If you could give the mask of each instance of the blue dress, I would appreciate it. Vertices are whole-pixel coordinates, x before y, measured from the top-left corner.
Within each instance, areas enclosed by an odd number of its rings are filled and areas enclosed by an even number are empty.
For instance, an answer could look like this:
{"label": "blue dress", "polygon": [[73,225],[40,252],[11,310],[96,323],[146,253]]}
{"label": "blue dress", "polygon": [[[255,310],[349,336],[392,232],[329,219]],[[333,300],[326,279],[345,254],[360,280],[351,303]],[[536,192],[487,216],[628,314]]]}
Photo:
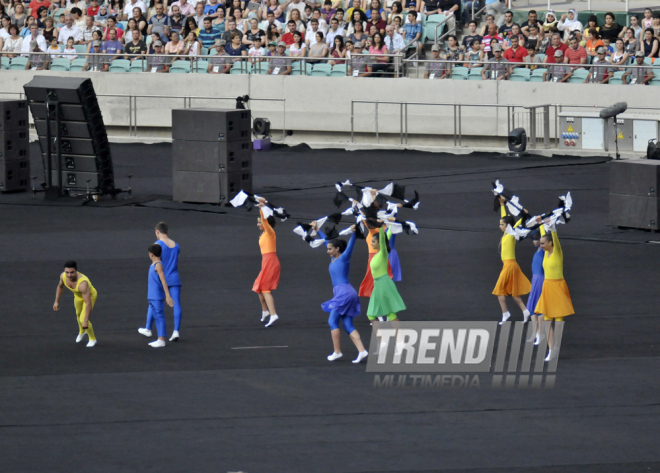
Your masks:
{"label": "blue dress", "polygon": [[[330,300],[320,305],[325,312],[330,312],[335,311],[342,316],[355,317],[360,315],[361,308],[359,298],[357,292],[352,286],[349,281],[350,260],[356,239],[356,235],[354,232],[345,251],[336,259],[329,264],[329,271],[333,285],[333,293],[334,297]],[[321,231],[317,231],[321,238],[325,238],[325,236]]]}
{"label": "blue dress", "polygon": [[543,267],[544,251],[539,247],[534,255],[532,265],[532,271],[533,277],[531,283],[531,290],[528,297],[527,305],[527,309],[531,314],[535,314],[534,310],[541,295],[544,279],[544,271]]}
{"label": "blue dress", "polygon": [[388,256],[393,275],[392,280],[399,283],[402,279],[401,268],[398,253],[395,248],[395,244],[396,234],[392,234],[390,230],[388,230],[388,236],[391,250]]}

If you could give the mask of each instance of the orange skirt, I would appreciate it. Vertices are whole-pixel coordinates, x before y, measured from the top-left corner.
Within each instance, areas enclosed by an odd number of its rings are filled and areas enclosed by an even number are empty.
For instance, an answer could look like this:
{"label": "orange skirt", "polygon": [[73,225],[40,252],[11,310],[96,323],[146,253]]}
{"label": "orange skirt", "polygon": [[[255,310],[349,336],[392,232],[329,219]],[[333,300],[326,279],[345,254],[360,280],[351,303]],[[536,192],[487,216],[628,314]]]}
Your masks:
{"label": "orange skirt", "polygon": [[535,312],[544,314],[544,316],[551,319],[564,317],[575,313],[569,291],[566,283],[564,279],[545,279],[543,285],[541,296],[536,306]]}
{"label": "orange skirt", "polygon": [[[374,285],[373,275],[372,274],[370,264],[373,257],[378,253],[369,253],[369,257],[367,267],[367,271],[365,276],[359,288],[358,295],[360,297],[371,297],[373,291]],[[388,259],[388,274],[391,279],[393,276],[391,265]]]}
{"label": "orange skirt", "polygon": [[261,270],[253,285],[252,291],[259,293],[264,292],[269,292],[277,289],[280,275],[280,262],[275,252],[262,254],[262,265]]}
{"label": "orange skirt", "polygon": [[518,296],[528,294],[531,290],[531,284],[527,277],[524,275],[515,259],[503,260],[503,268],[501,272],[496,285],[493,291],[493,294],[499,296]]}

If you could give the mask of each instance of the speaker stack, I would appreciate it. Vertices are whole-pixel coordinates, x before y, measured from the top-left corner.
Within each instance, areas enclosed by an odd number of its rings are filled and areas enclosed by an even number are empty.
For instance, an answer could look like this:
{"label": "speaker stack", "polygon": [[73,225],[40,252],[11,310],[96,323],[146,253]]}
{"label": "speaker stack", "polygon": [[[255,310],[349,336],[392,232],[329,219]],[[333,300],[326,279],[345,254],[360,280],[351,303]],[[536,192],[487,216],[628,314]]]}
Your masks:
{"label": "speaker stack", "polygon": [[252,192],[252,160],[251,115],[249,110],[198,108],[172,110],[172,130],[173,142],[172,146],[173,166],[173,200],[181,202],[212,203],[227,203],[241,190]]}
{"label": "speaker stack", "polygon": [[28,189],[30,176],[28,111],[27,100],[8,100],[0,99],[0,192],[24,191]]}
{"label": "speaker stack", "polygon": [[658,189],[660,182],[660,160],[635,160],[633,161],[613,161],[609,162],[610,170],[609,224],[613,226],[634,228],[650,230],[658,230],[660,226],[660,201]]}
{"label": "speaker stack", "polygon": [[115,189],[112,158],[106,130],[91,79],[36,76],[24,88],[35,125],[48,175],[47,180],[49,189],[55,189],[59,195],[63,193],[74,194],[83,193],[96,194],[117,194],[121,190]]}

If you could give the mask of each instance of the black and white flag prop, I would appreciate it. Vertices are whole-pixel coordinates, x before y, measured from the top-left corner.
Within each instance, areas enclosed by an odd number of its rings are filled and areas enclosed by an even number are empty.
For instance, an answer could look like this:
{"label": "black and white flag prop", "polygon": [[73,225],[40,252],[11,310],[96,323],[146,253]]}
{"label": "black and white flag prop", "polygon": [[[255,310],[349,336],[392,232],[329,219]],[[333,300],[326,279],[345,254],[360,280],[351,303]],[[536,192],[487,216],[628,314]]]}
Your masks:
{"label": "black and white flag prop", "polygon": [[[257,195],[246,192],[242,190],[230,201],[231,205],[236,208],[244,206],[246,207],[247,211],[251,211],[253,207],[259,203],[262,197]],[[273,215],[281,219],[281,221],[285,221],[290,216],[283,207],[279,207],[272,203],[264,199],[266,204],[262,208],[262,212],[266,218]]]}

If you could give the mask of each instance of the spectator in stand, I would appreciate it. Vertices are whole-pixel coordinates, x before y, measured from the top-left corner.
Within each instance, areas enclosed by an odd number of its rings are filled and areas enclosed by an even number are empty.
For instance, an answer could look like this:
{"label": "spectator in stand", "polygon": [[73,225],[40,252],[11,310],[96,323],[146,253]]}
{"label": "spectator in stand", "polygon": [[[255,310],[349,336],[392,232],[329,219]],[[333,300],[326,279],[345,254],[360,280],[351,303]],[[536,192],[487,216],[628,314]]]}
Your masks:
{"label": "spectator in stand", "polygon": [[450,61],[454,61],[458,62],[463,60],[463,54],[461,50],[458,45],[458,42],[456,36],[452,34],[447,37],[447,46],[444,53],[446,59]]}
{"label": "spectator in stand", "polygon": [[545,53],[546,55],[544,63],[551,64],[555,64],[555,57],[560,57],[555,54],[558,49],[562,52],[561,57],[563,63],[564,59],[564,53],[569,47],[561,41],[561,36],[558,32],[552,34],[551,41],[551,45],[547,49]]}
{"label": "spectator in stand", "polygon": [[[328,24],[322,19],[320,14],[320,10],[317,9],[313,11],[312,19],[309,21],[317,20],[318,24],[318,29],[324,33],[324,37],[327,32],[328,28]],[[311,29],[311,28],[308,23],[307,31],[308,33]]]}
{"label": "spectator in stand", "polygon": [[396,32],[393,25],[388,25],[386,28],[385,44],[388,50],[388,54],[397,54],[402,51],[405,47],[405,42],[402,36]]}
{"label": "spectator in stand", "polygon": [[310,28],[307,30],[305,40],[308,50],[317,42],[317,33],[320,32],[318,20],[312,19],[310,22]]}
{"label": "spectator in stand", "polygon": [[584,47],[586,46],[586,39],[584,39],[582,34],[580,30],[575,30],[572,36],[576,38],[578,41],[579,46]]}
{"label": "spectator in stand", "polygon": [[85,27],[85,18],[81,9],[75,7],[70,12],[73,18],[73,24],[81,30]]}
{"label": "spectator in stand", "polygon": [[198,40],[197,34],[191,30],[188,34],[184,41],[184,46],[183,55],[190,56],[196,56],[200,54],[201,50],[200,44]]}
{"label": "spectator in stand", "polygon": [[108,70],[108,66],[107,62],[103,56],[100,56],[101,50],[101,40],[94,40],[91,44],[92,47],[91,54],[86,57],[86,62],[83,67],[83,71],[96,71],[100,72]]}
{"label": "spectator in stand", "polygon": [[[628,54],[625,49],[624,43],[622,38],[617,38],[615,44],[615,51],[611,56],[610,60],[613,65],[626,65],[630,56]],[[624,69],[618,68],[616,70],[622,70]]]}
{"label": "spectator in stand", "polygon": [[530,10],[528,13],[528,19],[520,25],[521,29],[521,33],[528,37],[529,31],[530,26],[536,26],[540,29],[542,26],[538,20],[538,16],[536,10]]}
{"label": "spectator in stand", "polygon": [[267,56],[273,56],[277,54],[277,43],[271,42],[269,42],[268,45],[269,53],[268,51]]}
{"label": "spectator in stand", "polygon": [[287,27],[288,31],[282,36],[282,41],[284,41],[287,45],[288,46],[292,45],[294,42],[294,34],[297,30],[296,29],[296,25],[294,21],[290,21],[287,23]]}
{"label": "spectator in stand", "polygon": [[[349,21],[353,19],[354,11],[362,11],[362,2],[359,0],[352,0],[352,2],[347,2],[347,5],[351,5],[350,6],[346,11],[346,15],[349,20]],[[365,18],[366,20],[366,15]]]}
{"label": "spectator in stand", "polygon": [[307,24],[312,18],[312,8],[310,5],[306,5],[305,8],[304,12],[302,14],[302,21]]}
{"label": "spectator in stand", "polygon": [[[258,64],[263,60],[261,58],[267,55],[267,50],[261,45],[262,41],[261,37],[256,37],[253,43],[252,47],[249,48],[248,53],[249,60],[253,65],[253,67],[265,67],[265,65]],[[262,70],[258,68],[259,72]]]}
{"label": "spectator in stand", "polygon": [[359,23],[363,32],[367,30],[367,26],[366,15],[360,10],[355,10],[352,17],[347,30],[347,35],[349,36],[356,31],[357,25]]}
{"label": "spectator in stand", "polygon": [[203,22],[205,17],[204,12],[205,5],[204,1],[200,1],[195,4],[194,9],[195,7],[195,13],[191,16],[195,21],[201,28],[203,26]]}
{"label": "spectator in stand", "polygon": [[101,5],[99,11],[98,15],[95,16],[96,25],[102,28],[106,26],[107,20],[110,16],[108,7],[104,5]]}
{"label": "spectator in stand", "polygon": [[187,2],[187,0],[178,0],[170,4],[170,8],[168,13],[171,17],[173,14],[173,6],[177,6],[182,16],[185,17],[195,14],[194,6]]}
{"label": "spectator in stand", "polygon": [[[125,53],[132,55],[143,54],[147,54],[147,44],[143,41],[139,31],[134,29],[132,32],[132,41],[126,43],[125,48]],[[133,62],[137,59],[142,59],[144,56],[127,56],[126,58]]]}
{"label": "spectator in stand", "polygon": [[367,38],[367,36],[364,30],[363,31],[363,26],[362,22],[357,22],[354,26],[355,30],[350,34],[347,36],[352,40],[353,44],[354,44],[358,42],[366,42]]}
{"label": "spectator in stand", "polygon": [[371,10],[372,15],[368,23],[369,27],[371,26],[369,25],[375,25],[379,33],[384,34],[387,23],[383,20],[381,18],[377,13],[377,10],[373,9],[375,10]]}
{"label": "spectator in stand", "polygon": [[36,19],[39,18],[38,13],[38,9],[41,7],[45,7],[47,10],[51,8],[52,4],[49,0],[43,0],[41,1],[37,0],[33,0],[29,2],[28,9],[28,15],[29,15]]}
{"label": "spectator in stand", "polygon": [[283,33],[282,28],[283,25],[277,20],[276,20],[274,15],[273,12],[269,12],[268,11],[266,20],[264,24],[267,28],[272,25],[280,34]]}
{"label": "spectator in stand", "polygon": [[373,0],[366,2],[363,6],[363,10],[364,10],[368,20],[372,20],[374,17],[374,11],[376,9],[375,16],[383,20],[387,20],[387,15],[384,9],[383,9],[379,0]]}
{"label": "spectator in stand", "polygon": [[491,25],[492,25],[496,26],[496,30],[500,29],[499,28],[494,19],[495,17],[492,15],[487,15],[486,17],[486,21],[481,27],[479,34],[482,38],[487,35],[490,29]]}
{"label": "spectator in stand", "polygon": [[232,42],[233,44],[232,36],[235,34],[239,36],[239,40],[242,42],[243,33],[236,28],[236,22],[230,17],[227,22],[228,28],[223,35],[222,39],[226,39],[224,40],[227,41],[227,45],[225,49],[226,50],[231,47]]}
{"label": "spectator in stand", "polygon": [[290,46],[289,53],[290,57],[301,57],[299,58],[305,57],[307,52],[307,48],[302,36],[302,33],[296,30],[293,35],[294,41]]}
{"label": "spectator in stand", "polygon": [[652,20],[651,28],[652,28],[656,37],[656,38],[660,36],[660,13],[653,13]]}
{"label": "spectator in stand", "polygon": [[370,58],[372,65],[371,69],[373,77],[386,77],[387,73],[389,59],[387,55],[388,52],[382,35],[380,32],[376,32],[373,36],[372,40],[372,44],[369,49],[369,54],[374,55]]}
{"label": "spectator in stand", "polygon": [[307,24],[306,23],[302,21],[301,14],[297,9],[293,9],[290,14],[288,21],[292,21],[291,20],[295,21],[296,25],[296,29],[302,32],[303,33],[305,33],[307,28]]}
{"label": "spectator in stand", "polygon": [[[184,43],[180,40],[180,36],[178,32],[172,30],[170,38],[171,40],[165,45],[164,50],[164,54],[177,55],[182,55],[184,50]],[[155,40],[151,43],[155,42]]]}
{"label": "spectator in stand", "polygon": [[603,40],[603,44],[608,53],[608,56],[612,53],[614,52],[614,48],[611,45],[609,38],[604,38]]}
{"label": "spectator in stand", "polygon": [[25,25],[21,30],[20,32],[20,36],[24,38],[30,34],[30,28],[32,24],[36,25],[36,21],[32,16],[28,16]]}
{"label": "spectator in stand", "polygon": [[583,30],[583,25],[578,19],[577,9],[569,9],[568,14],[563,14],[557,26],[558,30],[563,32],[564,36],[564,40],[568,39],[571,35],[572,32],[576,29]]}
{"label": "spectator in stand", "polygon": [[555,32],[554,29],[558,31],[558,21],[556,18],[556,13],[552,10],[548,10],[546,13],[546,18],[543,24],[543,29],[546,34]]}
{"label": "spectator in stand", "polygon": [[280,4],[278,0],[267,0],[267,2],[261,7],[260,12],[260,18],[267,18],[268,13],[273,13],[274,17],[277,21],[281,23],[285,22],[285,18],[284,9]]}
{"label": "spectator in stand", "polygon": [[493,39],[497,40],[498,44],[502,45],[503,39],[497,32],[497,26],[494,24],[490,26],[490,27],[487,35],[483,37],[482,42],[482,50],[486,53],[491,52],[491,42]]}
{"label": "spectator in stand", "polygon": [[651,9],[647,7],[644,11],[644,16],[641,23],[641,27],[645,30],[652,27],[652,17],[653,13]]}
{"label": "spectator in stand", "polygon": [[168,57],[161,55],[164,54],[163,49],[163,44],[159,39],[153,43],[154,51],[154,55],[148,55],[147,60],[147,70],[152,73],[168,73],[170,66],[170,61]]}
{"label": "spectator in stand", "polygon": [[623,34],[625,33],[626,27],[614,22],[615,18],[614,14],[610,12],[605,14],[605,24],[600,27],[600,33],[603,38],[608,38],[612,44],[615,42],[617,38],[623,38]]}
{"label": "spectator in stand", "polygon": [[5,41],[2,50],[5,53],[10,53],[2,56],[10,59],[18,56],[22,50],[23,44],[23,38],[19,35],[19,31],[18,27],[14,23],[9,28],[9,36]]}
{"label": "spectator in stand", "polygon": [[481,72],[482,79],[485,80],[489,79],[492,80],[504,80],[508,79],[509,69],[507,60],[503,58],[502,52],[502,48],[500,44],[495,44],[492,46],[493,52],[493,58],[488,60],[485,64]]}
{"label": "spectator in stand", "polygon": [[532,46],[535,50],[540,47],[540,43],[543,38],[541,32],[544,30],[537,25],[532,25],[527,28],[526,41],[527,46]]}
{"label": "spectator in stand", "polygon": [[39,34],[39,30],[37,25],[35,21],[30,27],[30,34],[26,35],[24,38],[22,49],[22,52],[27,53],[33,50],[31,47],[31,41],[37,41],[40,51],[44,51],[48,48],[46,40],[43,35]]}
{"label": "spectator in stand", "polygon": [[468,50],[474,39],[478,39],[480,44],[483,39],[483,37],[477,33],[477,25],[475,21],[469,21],[468,26],[469,31],[468,34],[464,35],[462,42],[462,47]]}
{"label": "spectator in stand", "polygon": [[[409,22],[404,26],[405,34],[404,38],[408,54],[411,54],[418,50],[420,58],[423,51],[423,45],[421,41],[421,38],[423,30],[422,26],[416,22],[417,13],[411,9],[408,13],[408,18]],[[357,49],[357,42],[356,47]]]}
{"label": "spectator in stand", "polygon": [[217,52],[217,55],[210,56],[208,60],[209,65],[208,68],[208,73],[213,74],[225,74],[230,72],[231,66],[231,59],[226,56],[225,49],[226,41],[222,39],[218,39],[215,43],[215,48]]}
{"label": "spectator in stand", "polygon": [[[270,41],[274,41],[278,43],[281,41],[281,35],[276,25],[272,24],[267,24],[267,27],[264,40]],[[244,41],[245,39],[245,35],[243,39]]]}
{"label": "spectator in stand", "polygon": [[[48,13],[48,8],[44,6],[41,6],[37,11],[37,23],[41,30],[42,29],[44,28],[44,24],[46,19],[49,18]],[[3,19],[6,15],[2,15]],[[9,20],[9,17],[6,18]]]}
{"label": "spectator in stand", "polygon": [[122,18],[127,21],[129,18],[133,17],[133,9],[137,7],[140,8],[141,12],[145,14],[149,11],[145,3],[141,0],[129,0],[125,5],[122,14]]}
{"label": "spectator in stand", "polygon": [[[330,22],[331,27],[327,34],[326,41],[329,46],[334,45],[334,39],[338,36],[343,38],[345,34],[344,30],[339,28],[339,25],[337,19],[333,18]],[[342,45],[343,47],[343,40]]]}
{"label": "spectator in stand", "polygon": [[80,44],[88,45],[93,39],[93,32],[98,31],[102,32],[101,28],[95,25],[95,16],[86,16],[86,23],[85,27],[82,31],[82,40]]}
{"label": "spectator in stand", "polygon": [[502,1],[498,0],[485,0],[486,9],[486,13],[493,16],[494,22],[498,28],[504,24],[504,13],[506,9],[506,3]]}
{"label": "spectator in stand", "polygon": [[28,16],[25,11],[25,6],[22,2],[17,2],[14,7],[14,11],[11,15],[11,24],[15,24],[20,31],[25,26]]}
{"label": "spectator in stand", "polygon": [[53,18],[49,17],[45,19],[45,27],[40,31],[48,43],[50,42],[53,37],[58,38],[59,33],[59,29],[54,27]]}
{"label": "spectator in stand", "polygon": [[573,70],[568,64],[563,52],[558,48],[554,53],[554,63],[548,66],[546,71],[543,75],[543,81],[549,80],[553,82],[566,82],[573,74]]}
{"label": "spectator in stand", "polygon": [[332,7],[332,3],[331,0],[325,0],[324,4],[321,10],[321,17],[328,23],[330,23],[331,19],[334,17],[337,11],[336,9]]}
{"label": "spectator in stand", "polygon": [[370,64],[370,58],[367,56],[363,56],[363,45],[360,41],[354,45],[353,55],[351,57],[351,73],[353,77],[368,77],[372,75],[372,68]]}
{"label": "spectator in stand", "polygon": [[473,11],[473,6],[475,15],[483,8],[482,4],[482,0],[468,0],[463,2],[462,9],[462,16],[463,24],[469,24],[470,21],[475,21],[472,17]]}
{"label": "spectator in stand", "polygon": [[388,16],[387,21],[388,24],[393,24],[395,18],[400,18],[402,25],[405,20],[402,8],[403,8],[400,1],[396,1],[392,3],[391,11]]}
{"label": "spectator in stand", "polygon": [[[270,75],[290,75],[292,70],[291,61],[285,54],[286,44],[282,41],[277,44],[277,54],[269,59],[269,68],[267,74]],[[316,34],[322,34],[322,31]]]}
{"label": "spectator in stand", "polygon": [[615,70],[606,59],[606,51],[603,46],[598,47],[596,52],[597,56],[594,60],[588,76],[585,81],[585,83],[592,83],[607,84],[611,78]]}
{"label": "spectator in stand", "polygon": [[[225,50],[227,55],[236,57],[247,56],[247,50],[245,46],[241,42],[241,37],[236,30],[234,31],[231,37],[231,44],[225,46]],[[234,59],[235,61],[240,59]]]}
{"label": "spectator in stand", "polygon": [[29,44],[29,51],[36,54],[30,54],[24,70],[46,70],[49,65],[49,56],[44,54],[37,54],[43,52],[39,46],[38,41],[32,40]]}
{"label": "spectator in stand", "polygon": [[587,63],[587,58],[588,56],[585,48],[581,47],[578,42],[577,38],[572,37],[569,41],[569,47],[564,53],[564,55],[567,60],[568,64],[575,65],[583,65]]}
{"label": "spectator in stand", "polygon": [[172,11],[169,17],[169,23],[172,29],[172,31],[181,32],[185,18],[181,14],[180,10],[178,6],[172,6],[170,10]]}
{"label": "spectator in stand", "polygon": [[465,67],[472,68],[477,67],[481,67],[481,63],[483,59],[483,54],[481,50],[481,42],[479,39],[475,38],[466,52],[464,56],[465,60],[469,61],[464,64]]}
{"label": "spectator in stand", "polygon": [[604,43],[600,38],[598,31],[594,28],[590,28],[587,32],[588,39],[585,48],[589,57],[592,59],[596,57],[598,48],[604,47]]}
{"label": "spectator in stand", "polygon": [[[61,13],[63,14],[60,14],[58,24],[56,25],[58,29],[59,30],[60,30],[66,25],[65,22],[65,13]],[[38,24],[40,23],[38,19]]]}
{"label": "spectator in stand", "polygon": [[285,0],[282,4],[282,8],[287,12],[292,12],[293,9],[298,10],[299,14],[302,16],[303,13],[305,9],[305,3],[300,0]]}
{"label": "spectator in stand", "polygon": [[432,60],[425,63],[425,72],[424,79],[443,79],[447,77],[447,73],[449,68],[447,63],[441,62],[440,47],[436,44],[434,44],[431,49],[432,53]]}
{"label": "spectator in stand", "polygon": [[520,33],[520,28],[518,24],[514,24],[511,30],[508,34],[506,38],[504,38],[502,46],[505,51],[511,47],[511,37],[517,37],[519,46],[524,48],[526,44],[526,39],[524,35]]}
{"label": "spectator in stand", "polygon": [[490,59],[494,58],[493,47],[495,44],[500,45],[499,41],[495,38],[490,39],[490,50],[487,52],[483,51],[484,47],[482,43],[482,55],[481,53],[482,61],[484,62]]}
{"label": "spectator in stand", "polygon": [[498,29],[499,35],[503,38],[507,38],[512,29],[513,25],[514,25],[513,20],[513,14],[511,11],[507,11],[504,16],[505,20],[504,24],[502,24]]}
{"label": "spectator in stand", "polygon": [[70,14],[65,14],[65,26],[59,32],[58,36],[58,40],[61,44],[65,44],[69,37],[74,37],[74,44],[80,44],[83,38],[82,35],[82,31],[78,27],[73,24],[73,16]]}
{"label": "spectator in stand", "polygon": [[85,14],[85,16],[96,16],[99,12],[100,9],[99,0],[91,0],[91,2],[90,6],[86,9]]}
{"label": "spectator in stand", "polygon": [[107,25],[103,32],[103,39],[104,41],[108,39],[108,32],[114,29],[116,38],[120,41],[123,37],[124,33],[122,29],[116,27],[116,21],[115,17],[109,17],[107,21]]}
{"label": "spectator in stand", "polygon": [[624,36],[624,46],[626,50],[630,57],[634,57],[634,54],[639,50],[641,46],[641,42],[635,38],[635,34],[633,28],[628,28]]}
{"label": "spectator in stand", "polygon": [[344,18],[344,13],[343,9],[339,8],[338,7],[335,17],[338,21],[339,28],[341,28],[345,31],[347,31],[348,27],[348,23]]}
{"label": "spectator in stand", "polygon": [[439,7],[439,13],[446,17],[446,21],[445,26],[447,29],[447,31],[456,31],[456,17],[459,13],[460,5],[460,0],[440,0]]}
{"label": "spectator in stand", "polygon": [[[211,17],[207,17],[203,19],[203,27],[199,33],[199,39],[201,42],[203,47],[209,49],[214,47],[216,39],[221,39],[222,35],[217,29],[213,27],[212,22],[213,21]],[[256,20],[253,21],[256,23]]]}
{"label": "spectator in stand", "polygon": [[524,62],[524,59],[528,54],[527,50],[522,46],[520,44],[519,38],[516,36],[510,36],[511,47],[505,51],[503,57],[511,63],[520,63]]}
{"label": "spectator in stand", "polygon": [[542,64],[541,58],[536,54],[536,48],[532,45],[527,45],[527,56],[524,57],[523,62],[525,64],[525,68],[532,70],[532,71],[538,67]]}
{"label": "spectator in stand", "polygon": [[398,34],[399,34],[403,37],[405,33],[405,31],[402,26],[402,22],[400,17],[395,17],[393,22],[392,25],[394,27],[394,31]]}
{"label": "spectator in stand", "polygon": [[50,55],[50,59],[56,59],[60,57],[63,50],[61,49],[59,44],[58,43],[57,38],[52,38],[49,46],[47,50],[46,50]]}
{"label": "spectator in stand", "polygon": [[214,19],[213,26],[219,30],[222,35],[226,30],[226,24],[225,9],[223,5],[220,5],[216,11],[215,15],[218,15]]}
{"label": "spectator in stand", "polygon": [[184,28],[182,34],[182,38],[187,38],[190,32],[194,32],[196,35],[199,31],[197,23],[195,21],[192,17],[187,17],[184,24]]}
{"label": "spectator in stand", "polygon": [[[643,30],[639,23],[638,17],[635,15],[631,15],[630,18],[630,25],[627,30],[632,30],[635,39],[640,40]],[[625,38],[625,33],[624,36]]]}
{"label": "spectator in stand", "polygon": [[588,21],[584,31],[588,31],[590,29],[595,29],[599,33],[600,29],[598,22],[597,16],[592,14],[588,17]]}
{"label": "spectator in stand", "polygon": [[[95,30],[92,34],[92,41],[87,45],[86,50],[87,53],[93,53],[93,42],[98,41],[101,48],[102,45],[102,31],[100,30]],[[99,47],[99,51],[100,53],[100,49]]]}
{"label": "spectator in stand", "polygon": [[640,50],[635,55],[635,67],[629,67],[627,71],[622,75],[623,84],[627,84],[628,77],[630,77],[629,85],[646,85],[655,77],[650,67],[645,66],[644,59],[646,58]]}
{"label": "spectator in stand", "polygon": [[108,40],[103,44],[102,49],[102,53],[106,54],[110,54],[114,55],[106,58],[108,65],[112,60],[120,58],[120,54],[123,50],[123,46],[121,42],[117,38],[117,34],[115,29],[110,29],[107,34]]}
{"label": "spectator in stand", "polygon": [[335,58],[329,62],[330,65],[333,66],[337,64],[344,64],[347,51],[342,36],[336,36],[334,39],[334,44],[330,51],[330,57]]}
{"label": "spectator in stand", "polygon": [[[327,57],[328,52],[328,48],[324,40],[324,35],[322,31],[317,31],[315,35],[315,39],[314,43],[310,45],[309,50],[309,58],[323,58]],[[322,62],[318,59],[311,59],[306,62],[313,63],[311,64]],[[279,43],[278,45],[278,53],[279,51]]]}
{"label": "spectator in stand", "polygon": [[159,34],[163,33],[165,26],[171,26],[170,18],[165,14],[165,8],[163,4],[156,4],[156,14],[150,18],[148,23],[147,34],[150,35],[154,33]]}

